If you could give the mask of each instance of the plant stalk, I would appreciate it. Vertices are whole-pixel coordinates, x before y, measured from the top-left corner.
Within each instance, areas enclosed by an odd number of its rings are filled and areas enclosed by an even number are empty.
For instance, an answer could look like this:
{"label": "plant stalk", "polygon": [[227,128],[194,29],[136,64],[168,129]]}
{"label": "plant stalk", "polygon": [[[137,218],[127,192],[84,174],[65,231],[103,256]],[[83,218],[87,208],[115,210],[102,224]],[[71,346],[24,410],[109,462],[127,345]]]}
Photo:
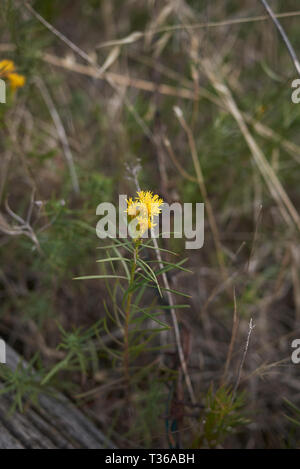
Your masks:
{"label": "plant stalk", "polygon": [[138,254],[139,243],[138,239],[135,243],[135,247],[133,260],[131,270],[129,285],[129,289],[126,306],[125,313],[124,341],[124,373],[126,386],[128,391],[129,396],[130,381],[129,364],[129,330],[130,314],[132,299],[132,288],[135,276]]}

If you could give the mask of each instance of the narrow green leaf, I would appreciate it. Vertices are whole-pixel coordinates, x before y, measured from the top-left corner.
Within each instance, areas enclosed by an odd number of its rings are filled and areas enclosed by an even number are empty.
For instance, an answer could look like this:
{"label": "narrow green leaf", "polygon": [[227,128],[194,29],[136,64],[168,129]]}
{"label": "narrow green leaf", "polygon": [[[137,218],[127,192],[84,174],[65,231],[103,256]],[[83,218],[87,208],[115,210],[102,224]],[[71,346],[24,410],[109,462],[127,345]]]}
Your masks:
{"label": "narrow green leaf", "polygon": [[126,279],[128,278],[124,276],[110,275],[92,275],[88,276],[85,276],[73,278],[73,280],[80,280],[97,279],[116,278],[121,279]]}

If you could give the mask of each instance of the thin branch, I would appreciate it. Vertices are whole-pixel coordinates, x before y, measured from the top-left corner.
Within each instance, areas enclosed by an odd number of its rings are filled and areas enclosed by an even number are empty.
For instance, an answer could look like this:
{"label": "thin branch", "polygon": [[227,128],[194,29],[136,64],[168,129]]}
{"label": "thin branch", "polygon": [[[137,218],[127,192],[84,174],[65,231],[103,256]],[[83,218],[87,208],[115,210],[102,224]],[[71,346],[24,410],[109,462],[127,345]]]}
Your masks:
{"label": "thin branch", "polygon": [[[105,67],[100,67],[98,63],[89,55],[70,40],[47,21],[26,2],[25,1],[24,5],[48,30],[56,36],[63,42],[72,50],[77,54],[83,59],[90,64],[96,73],[95,78],[99,78],[104,77],[107,82],[112,88],[116,92],[120,95],[120,90],[113,81],[108,74],[104,72]],[[140,126],[147,137],[153,142],[153,136],[151,130],[147,126],[141,117],[132,105],[125,95],[122,98],[127,108],[134,117],[139,126]]]}
{"label": "thin branch", "polygon": [[295,228],[300,231],[300,217],[295,207],[281,183],[277,175],[249,130],[244,116],[238,107],[230,90],[223,79],[219,71],[211,61],[205,58],[202,62],[203,67],[209,79],[223,101],[228,111],[236,121],[245,140],[250,150],[254,160],[262,175],[269,189],[270,193],[276,202],[283,217],[289,227],[293,229]]}
{"label": "thin branch", "polygon": [[[147,32],[143,32],[137,31],[132,33],[128,36],[124,38],[103,42],[97,45],[96,48],[112,47],[118,45],[129,45],[134,43],[144,38],[147,34],[151,33],[153,35],[169,32],[168,33],[179,31],[183,29],[190,30],[203,29],[236,25],[247,23],[251,23],[265,21],[269,19],[269,15],[260,15],[260,16],[237,18],[222,21],[212,22],[206,22],[191,24],[178,24],[164,27],[156,29],[157,28],[150,28]],[[286,12],[275,14],[275,18],[287,18],[300,16],[300,11],[292,11],[290,12]]]}
{"label": "thin branch", "polygon": [[[37,237],[33,229],[30,224],[29,214],[32,215],[32,209],[29,209],[26,221],[12,210],[9,206],[7,199],[5,201],[5,206],[7,213],[11,216],[14,221],[18,222],[18,225],[9,225],[4,217],[0,214],[0,232],[10,236],[17,236],[24,235],[30,238],[35,245],[39,253],[42,253],[42,251]],[[32,200],[31,203],[35,203]]]}
{"label": "thin branch", "polygon": [[223,375],[221,380],[221,384],[225,383],[229,368],[232,357],[234,346],[236,339],[238,328],[239,320],[237,312],[237,305],[235,287],[233,290],[234,305],[233,320],[232,332],[231,339],[229,347],[226,361]]}
{"label": "thin branch", "polygon": [[293,61],[295,67],[299,75],[300,75],[300,64],[294,49],[289,40],[283,28],[266,0],[261,0],[261,2],[267,11],[272,20],[277,28],[285,43],[291,57]]}
{"label": "thin branch", "polygon": [[78,179],[76,172],[72,153],[69,145],[68,140],[63,124],[49,92],[43,81],[39,77],[35,77],[34,81],[40,92],[47,106],[52,119],[57,131],[58,136],[60,140],[68,166],[69,166],[70,175],[74,192],[78,194],[80,191]]}
{"label": "thin branch", "polygon": [[[127,86],[148,92],[155,92],[163,95],[176,97],[193,101],[195,98],[194,90],[187,88],[180,88],[162,83],[157,85],[150,81],[119,74],[112,72],[105,72],[100,78],[97,71],[94,67],[84,65],[74,61],[71,61],[67,58],[58,57],[48,53],[42,54],[42,60],[55,66],[80,74],[92,77],[96,79],[104,80],[109,79],[116,85],[127,87]],[[261,136],[267,139],[274,141],[288,152],[293,159],[298,163],[300,162],[300,146],[285,139],[269,127],[256,120],[250,115],[246,113],[242,113],[243,117],[247,123],[251,124],[256,132]],[[213,93],[202,87],[198,87],[198,99],[202,98],[206,99],[215,104],[222,109],[227,110],[222,100],[218,99]],[[192,83],[188,84],[186,80],[186,86],[192,86]]]}
{"label": "thin branch", "polygon": [[192,130],[185,120],[182,110],[177,106],[174,107],[174,112],[179,121],[180,124],[186,133],[188,141],[196,176],[200,191],[202,197],[205,204],[206,209],[209,223],[213,238],[216,250],[217,256],[218,261],[223,279],[226,283],[229,277],[225,262],[221,243],[220,239],[220,235],[210,199],[207,190],[203,174],[198,155],[196,144]]}
{"label": "thin branch", "polygon": [[65,36],[61,33],[55,28],[46,20],[27,2],[24,3],[25,7],[49,30],[55,35],[70,48],[77,54],[83,58],[86,61],[93,65],[95,65],[94,61],[90,56],[77,46]]}
{"label": "thin branch", "polygon": [[245,347],[241,362],[239,367],[238,374],[235,386],[233,392],[232,396],[232,400],[234,401],[240,382],[242,370],[243,369],[249,347],[250,339],[252,332],[255,327],[252,318],[250,320],[248,333]]}
{"label": "thin branch", "polygon": [[[173,297],[170,291],[169,281],[165,272],[162,272],[162,279],[166,290],[167,298],[170,308],[174,331],[178,354],[181,366],[190,398],[193,405],[196,404],[196,398],[193,389],[190,377],[188,371],[181,342],[180,332],[177,318],[175,310],[174,305]],[[162,259],[156,238],[154,236],[153,242],[155,249],[157,260],[158,258],[159,267],[162,271],[163,267]]]}
{"label": "thin branch", "polygon": [[183,168],[179,162],[176,157],[170,141],[167,137],[163,141],[163,142],[172,161],[180,174],[186,179],[193,182],[197,182],[197,178],[192,176]]}

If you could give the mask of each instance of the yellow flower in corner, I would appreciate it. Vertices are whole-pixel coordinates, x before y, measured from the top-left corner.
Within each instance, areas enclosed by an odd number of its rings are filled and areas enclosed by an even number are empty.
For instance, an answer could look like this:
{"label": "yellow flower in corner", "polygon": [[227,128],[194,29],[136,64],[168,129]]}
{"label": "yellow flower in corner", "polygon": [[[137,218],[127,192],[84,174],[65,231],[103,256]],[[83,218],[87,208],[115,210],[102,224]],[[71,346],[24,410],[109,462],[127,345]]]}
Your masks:
{"label": "yellow flower in corner", "polygon": [[24,76],[20,74],[16,73],[16,70],[14,62],[10,60],[3,60],[1,61],[0,62],[0,78],[2,78],[7,79],[9,83],[12,90],[15,91],[16,89],[24,86],[26,80]]}
{"label": "yellow flower in corner", "polygon": [[127,208],[126,212],[132,219],[135,218],[138,220],[139,230],[139,236],[142,236],[146,230],[150,229],[156,226],[153,221],[155,216],[162,212],[160,207],[163,203],[163,200],[157,195],[153,195],[152,191],[139,191],[134,201],[131,197],[127,202]]}
{"label": "yellow flower in corner", "polygon": [[1,61],[0,62],[0,71],[1,75],[16,71],[15,70],[15,66],[13,61],[9,60],[3,60]]}

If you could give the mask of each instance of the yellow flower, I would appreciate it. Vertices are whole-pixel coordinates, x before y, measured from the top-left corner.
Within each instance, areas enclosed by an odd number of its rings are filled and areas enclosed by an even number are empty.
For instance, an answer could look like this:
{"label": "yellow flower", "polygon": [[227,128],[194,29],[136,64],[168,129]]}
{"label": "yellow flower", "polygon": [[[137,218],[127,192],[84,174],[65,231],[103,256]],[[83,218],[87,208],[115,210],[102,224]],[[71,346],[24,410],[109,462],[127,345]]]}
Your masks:
{"label": "yellow flower", "polygon": [[127,199],[127,206],[128,204],[127,210],[126,210],[129,216],[135,217],[137,214],[138,213],[137,202],[134,202],[131,197],[128,201]]}
{"label": "yellow flower", "polygon": [[16,70],[14,62],[8,59],[0,61],[0,77],[7,79],[9,81],[11,89],[14,91],[18,88],[23,87],[26,81],[24,76],[17,73],[14,71]]}
{"label": "yellow flower", "polygon": [[127,209],[126,211],[129,216],[137,219],[139,227],[139,236],[142,236],[146,230],[150,229],[157,225],[153,221],[155,216],[159,215],[161,211],[160,207],[163,203],[163,200],[157,195],[153,195],[153,193],[149,191],[139,191],[134,201],[131,197],[127,202]]}
{"label": "yellow flower", "polygon": [[13,61],[9,60],[4,60],[0,61],[0,74],[6,74],[10,72],[14,72],[15,70],[15,66]]}
{"label": "yellow flower", "polygon": [[12,90],[14,90],[17,88],[23,87],[25,83],[25,77],[19,74],[15,73],[10,73],[8,76]]}

